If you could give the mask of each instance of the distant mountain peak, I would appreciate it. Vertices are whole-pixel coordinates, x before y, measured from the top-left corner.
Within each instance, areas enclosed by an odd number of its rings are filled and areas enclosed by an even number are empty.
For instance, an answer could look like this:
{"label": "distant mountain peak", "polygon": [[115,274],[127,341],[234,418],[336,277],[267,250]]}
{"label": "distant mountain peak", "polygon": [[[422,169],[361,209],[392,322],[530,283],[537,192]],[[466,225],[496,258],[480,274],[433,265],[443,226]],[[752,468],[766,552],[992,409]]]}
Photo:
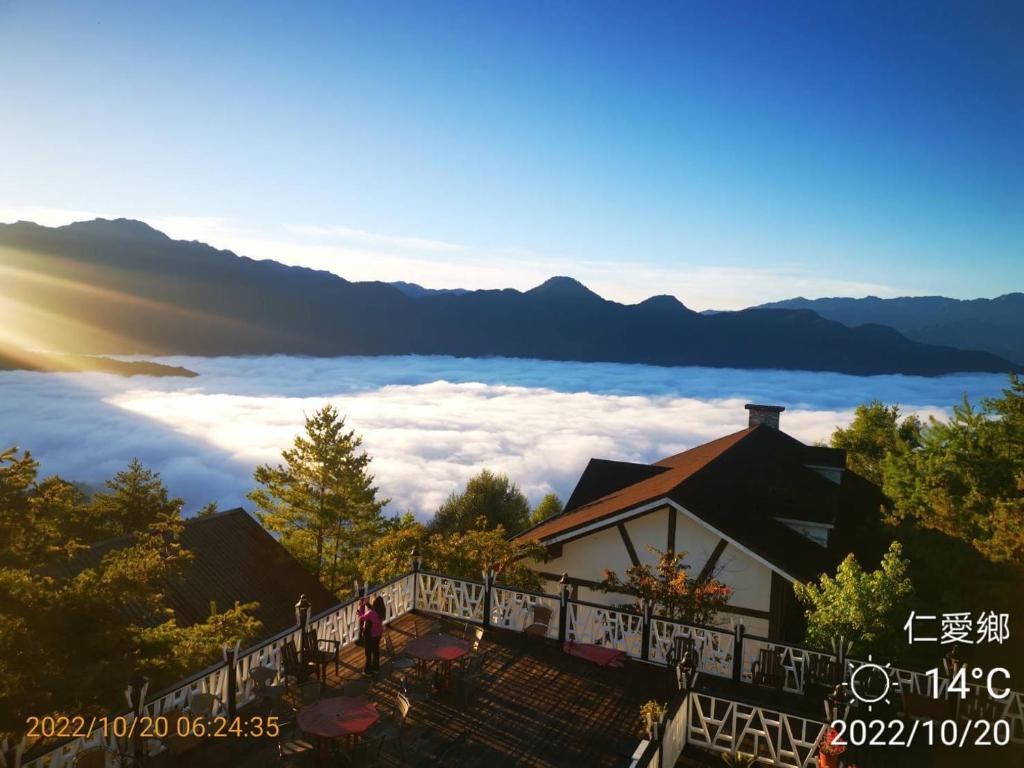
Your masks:
{"label": "distant mountain peak", "polygon": [[567,276],[553,276],[541,284],[525,292],[528,295],[564,298],[587,299],[602,299],[599,295],[592,291],[579,281]]}
{"label": "distant mountain peak", "polygon": [[75,222],[58,228],[70,232],[109,236],[130,239],[141,239],[167,241],[171,239],[167,235],[144,222],[137,220],[125,218],[109,219],[98,218],[91,220]]}
{"label": "distant mountain peak", "polygon": [[691,311],[678,299],[675,296],[664,294],[649,297],[636,306],[653,309],[672,311],[677,311],[681,310],[687,312]]}

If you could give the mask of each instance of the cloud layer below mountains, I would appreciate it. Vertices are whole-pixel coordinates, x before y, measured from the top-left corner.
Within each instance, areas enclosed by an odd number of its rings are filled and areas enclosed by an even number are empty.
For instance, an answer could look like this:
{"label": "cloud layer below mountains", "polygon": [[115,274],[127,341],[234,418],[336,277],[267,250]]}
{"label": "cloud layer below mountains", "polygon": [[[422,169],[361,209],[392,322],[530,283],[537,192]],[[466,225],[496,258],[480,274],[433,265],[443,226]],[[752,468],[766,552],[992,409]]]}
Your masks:
{"label": "cloud layer below mountains", "polygon": [[872,399],[902,403],[905,411],[940,416],[965,393],[974,398],[995,394],[1006,384],[1003,376],[975,374],[930,378],[899,376],[857,377],[826,373],[653,367],[637,365],[564,363],[524,360],[397,357],[318,359],[276,356],[255,358],[164,358],[160,361],[199,371],[199,379],[124,378],[103,374],[0,373],[0,444],[30,449],[41,461],[43,472],[99,485],[135,456],[161,472],[172,492],[185,498],[189,512],[214,499],[223,507],[244,503],[255,464],[274,460],[301,428],[303,416],[332,401],[364,439],[381,492],[392,499],[391,509],[428,517],[445,496],[484,466],[508,473],[534,501],[552,489],[565,499],[590,456],[647,462],[745,427],[745,401],[786,404],[782,428],[805,441],[825,440],[835,426],[848,423],[856,404]]}

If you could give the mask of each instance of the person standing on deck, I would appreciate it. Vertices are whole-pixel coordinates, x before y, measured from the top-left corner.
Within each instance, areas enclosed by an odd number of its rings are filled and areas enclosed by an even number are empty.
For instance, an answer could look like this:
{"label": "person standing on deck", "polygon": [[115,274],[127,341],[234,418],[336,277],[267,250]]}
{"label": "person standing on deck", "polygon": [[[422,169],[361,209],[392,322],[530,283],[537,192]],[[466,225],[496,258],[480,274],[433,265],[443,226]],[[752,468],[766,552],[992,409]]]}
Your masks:
{"label": "person standing on deck", "polygon": [[365,661],[363,674],[369,676],[378,671],[380,666],[379,657],[379,649],[383,628],[382,620],[375,610],[367,602],[365,598],[361,598],[359,602],[358,613],[360,625],[360,637],[363,641]]}

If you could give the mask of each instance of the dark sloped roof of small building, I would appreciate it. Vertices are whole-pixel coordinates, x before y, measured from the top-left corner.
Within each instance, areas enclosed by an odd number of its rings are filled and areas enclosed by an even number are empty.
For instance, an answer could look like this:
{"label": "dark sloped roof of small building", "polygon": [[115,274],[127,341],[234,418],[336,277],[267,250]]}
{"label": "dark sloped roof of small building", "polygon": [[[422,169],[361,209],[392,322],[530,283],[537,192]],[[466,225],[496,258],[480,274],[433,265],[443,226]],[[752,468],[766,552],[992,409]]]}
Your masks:
{"label": "dark sloped roof of small building", "polygon": [[[806,465],[841,467],[846,457],[839,452],[811,447],[771,426],[757,425],[655,462],[652,466],[667,469],[548,519],[517,536],[545,541],[592,525],[634,509],[639,514],[657,499],[671,499],[715,529],[795,578],[810,578],[833,567],[857,542],[854,533],[858,523],[877,514],[882,495],[873,485],[846,469],[839,484],[833,482]],[[780,522],[779,518],[834,526],[829,548],[824,548]],[[599,487],[600,481],[591,479],[590,487]]]}
{"label": "dark sloped roof of small building", "polygon": [[[204,621],[210,614],[212,604],[219,611],[229,609],[236,603],[258,602],[253,615],[262,622],[264,635],[274,634],[296,624],[294,606],[300,595],[305,594],[311,603],[314,614],[333,606],[339,601],[317,578],[303,567],[276,539],[241,507],[208,516],[185,520],[180,542],[193,556],[179,577],[169,581],[163,588],[164,606],[173,610],[179,624],[185,626]],[[94,545],[58,568],[66,576],[72,576],[84,569],[97,566],[106,554],[131,544],[133,538],[126,536]],[[146,615],[134,607],[126,605],[125,610],[134,613],[134,618],[142,624],[155,625],[164,619]]]}

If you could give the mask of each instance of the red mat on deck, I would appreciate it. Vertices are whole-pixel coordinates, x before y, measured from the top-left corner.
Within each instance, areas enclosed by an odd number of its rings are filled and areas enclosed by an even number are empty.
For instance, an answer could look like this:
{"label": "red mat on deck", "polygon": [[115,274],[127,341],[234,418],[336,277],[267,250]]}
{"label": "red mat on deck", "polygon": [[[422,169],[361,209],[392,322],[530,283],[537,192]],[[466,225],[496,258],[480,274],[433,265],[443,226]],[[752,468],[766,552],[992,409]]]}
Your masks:
{"label": "red mat on deck", "polygon": [[626,655],[624,651],[617,650],[595,645],[577,643],[573,641],[566,641],[563,646],[564,651],[570,655],[585,659],[603,667],[624,667]]}

